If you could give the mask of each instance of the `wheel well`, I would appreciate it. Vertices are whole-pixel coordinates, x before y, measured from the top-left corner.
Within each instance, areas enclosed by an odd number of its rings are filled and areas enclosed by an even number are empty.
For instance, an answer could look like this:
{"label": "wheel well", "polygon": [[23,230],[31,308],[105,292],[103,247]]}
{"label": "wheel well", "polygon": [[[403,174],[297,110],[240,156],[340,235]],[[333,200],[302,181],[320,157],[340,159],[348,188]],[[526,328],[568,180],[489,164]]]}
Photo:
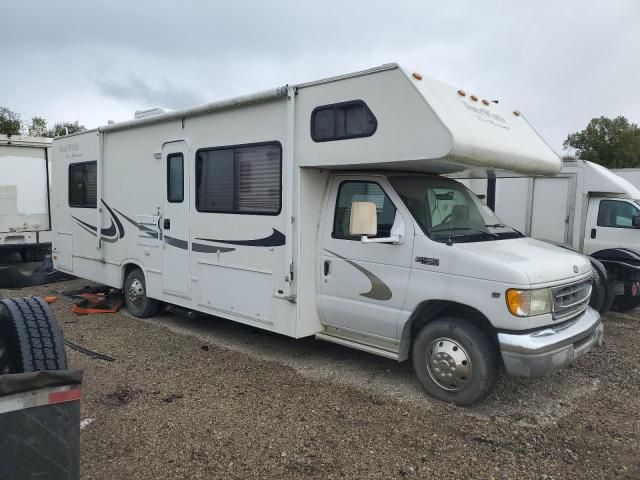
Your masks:
{"label": "wheel well", "polygon": [[142,270],[137,264],[131,263],[129,263],[123,266],[123,275],[121,281],[121,288],[124,289],[125,283],[128,276],[133,270],[138,269]]}
{"label": "wheel well", "polygon": [[496,332],[486,316],[476,309],[467,305],[455,302],[443,300],[433,300],[423,302],[416,308],[404,326],[401,338],[399,353],[399,361],[403,361],[409,358],[414,338],[426,324],[443,317],[454,317],[467,320],[479,327],[485,332],[490,340],[497,348],[498,344]]}

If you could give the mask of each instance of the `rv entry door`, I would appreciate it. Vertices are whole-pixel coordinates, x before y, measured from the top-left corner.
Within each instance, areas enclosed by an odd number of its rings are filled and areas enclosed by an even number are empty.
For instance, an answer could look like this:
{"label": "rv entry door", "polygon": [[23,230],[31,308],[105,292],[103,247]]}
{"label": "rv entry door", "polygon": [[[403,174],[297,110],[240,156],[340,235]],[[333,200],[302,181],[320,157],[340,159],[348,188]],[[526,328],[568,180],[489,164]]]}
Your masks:
{"label": "rv entry door", "polygon": [[163,167],[164,175],[162,175],[163,209],[161,220],[163,257],[163,267],[162,271],[163,285],[163,292],[190,299],[191,267],[190,258],[191,246],[190,227],[189,149],[185,141],[175,141],[163,144]]}

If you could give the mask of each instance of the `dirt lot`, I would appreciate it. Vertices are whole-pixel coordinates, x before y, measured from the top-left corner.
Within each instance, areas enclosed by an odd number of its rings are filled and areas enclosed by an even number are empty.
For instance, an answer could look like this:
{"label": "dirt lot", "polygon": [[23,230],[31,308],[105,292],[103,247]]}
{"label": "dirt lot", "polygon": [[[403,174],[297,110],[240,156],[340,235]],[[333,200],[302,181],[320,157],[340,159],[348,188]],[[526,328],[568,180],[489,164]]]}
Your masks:
{"label": "dirt lot", "polygon": [[[71,366],[85,371],[82,418],[94,420],[81,431],[82,479],[313,478],[640,478],[640,312],[624,315],[608,314],[605,321],[605,345],[570,368],[539,380],[502,379],[494,395],[477,407],[465,409],[435,401],[421,392],[409,366],[314,340],[294,341],[212,317],[192,320],[166,314],[147,321],[132,318],[126,311],[111,315],[73,316],[69,299],[62,297],[52,306],[68,340],[117,359],[111,363],[68,350]],[[15,291],[0,291],[0,296],[56,293],[88,284],[78,280]]]}

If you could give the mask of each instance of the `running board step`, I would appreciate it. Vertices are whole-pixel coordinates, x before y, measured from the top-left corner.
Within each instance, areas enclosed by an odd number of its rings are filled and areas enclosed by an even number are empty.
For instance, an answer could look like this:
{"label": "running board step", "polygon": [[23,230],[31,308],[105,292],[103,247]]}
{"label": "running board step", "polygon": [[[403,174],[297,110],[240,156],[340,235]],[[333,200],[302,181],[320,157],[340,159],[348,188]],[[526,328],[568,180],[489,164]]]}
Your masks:
{"label": "running board step", "polygon": [[375,347],[339,337],[324,333],[317,333],[315,336],[316,339],[326,341],[348,347],[384,357],[394,360],[400,359],[397,353]]}

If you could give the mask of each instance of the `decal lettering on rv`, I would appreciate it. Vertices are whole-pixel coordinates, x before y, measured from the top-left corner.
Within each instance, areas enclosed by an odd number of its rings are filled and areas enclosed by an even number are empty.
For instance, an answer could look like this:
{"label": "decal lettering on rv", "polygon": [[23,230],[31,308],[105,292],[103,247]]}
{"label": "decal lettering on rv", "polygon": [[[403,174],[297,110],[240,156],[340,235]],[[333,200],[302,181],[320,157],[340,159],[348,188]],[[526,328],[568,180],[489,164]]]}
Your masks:
{"label": "decal lettering on rv", "polygon": [[464,106],[469,110],[476,113],[476,117],[479,121],[490,123],[498,127],[506,129],[510,129],[505,119],[501,116],[497,114],[490,112],[488,109],[480,107],[475,107],[463,101]]}

